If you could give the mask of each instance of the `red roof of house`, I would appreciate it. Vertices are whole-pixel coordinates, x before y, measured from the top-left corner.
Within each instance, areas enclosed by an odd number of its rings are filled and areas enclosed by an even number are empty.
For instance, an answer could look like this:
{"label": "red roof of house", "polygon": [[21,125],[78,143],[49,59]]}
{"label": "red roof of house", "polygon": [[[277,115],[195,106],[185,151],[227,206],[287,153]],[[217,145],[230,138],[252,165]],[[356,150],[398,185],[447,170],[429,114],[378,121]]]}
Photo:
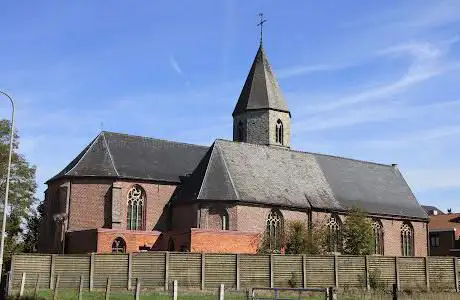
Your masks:
{"label": "red roof of house", "polygon": [[441,230],[456,229],[456,233],[455,234],[457,238],[460,236],[460,213],[453,213],[451,214],[437,215],[429,216],[429,230]]}

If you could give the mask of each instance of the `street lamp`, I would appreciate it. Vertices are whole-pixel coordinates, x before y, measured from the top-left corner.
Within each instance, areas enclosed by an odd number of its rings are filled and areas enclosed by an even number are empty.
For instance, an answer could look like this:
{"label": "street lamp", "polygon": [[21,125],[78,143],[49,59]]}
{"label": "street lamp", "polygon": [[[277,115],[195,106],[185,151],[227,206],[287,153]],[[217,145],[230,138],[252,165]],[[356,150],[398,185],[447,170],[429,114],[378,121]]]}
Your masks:
{"label": "street lamp", "polygon": [[1,274],[3,265],[4,249],[5,232],[6,224],[7,210],[9,190],[10,173],[11,167],[11,162],[13,146],[14,130],[14,102],[12,98],[6,93],[0,90],[0,94],[4,95],[10,100],[12,108],[11,126],[10,131],[10,143],[8,163],[7,176],[5,194],[3,210],[2,231],[1,231],[0,254],[0,284],[2,278]]}

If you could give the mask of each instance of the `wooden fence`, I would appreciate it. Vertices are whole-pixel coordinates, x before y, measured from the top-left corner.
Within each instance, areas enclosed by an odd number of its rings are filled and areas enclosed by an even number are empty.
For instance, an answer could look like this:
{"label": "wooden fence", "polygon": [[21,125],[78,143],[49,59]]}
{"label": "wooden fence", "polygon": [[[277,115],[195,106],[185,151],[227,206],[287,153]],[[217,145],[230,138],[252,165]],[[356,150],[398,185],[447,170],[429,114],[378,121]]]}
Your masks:
{"label": "wooden fence", "polygon": [[460,263],[458,258],[450,257],[396,257],[374,256],[326,256],[278,255],[212,254],[163,252],[145,252],[147,253],[115,254],[66,255],[24,254],[13,256],[9,284],[9,291],[19,289],[23,273],[26,273],[25,288],[35,287],[38,278],[40,287],[53,289],[57,275],[60,275],[59,288],[78,288],[80,281],[80,276],[84,277],[84,286],[91,290],[104,288],[110,276],[112,288],[130,289],[136,286],[136,280],[140,280],[144,289],[168,289],[171,282],[176,279],[179,285],[184,288],[215,289],[221,284],[228,288],[237,290],[254,287],[326,287],[333,286],[339,288],[360,287],[368,289],[377,285],[388,289],[395,283],[399,290],[458,290]]}

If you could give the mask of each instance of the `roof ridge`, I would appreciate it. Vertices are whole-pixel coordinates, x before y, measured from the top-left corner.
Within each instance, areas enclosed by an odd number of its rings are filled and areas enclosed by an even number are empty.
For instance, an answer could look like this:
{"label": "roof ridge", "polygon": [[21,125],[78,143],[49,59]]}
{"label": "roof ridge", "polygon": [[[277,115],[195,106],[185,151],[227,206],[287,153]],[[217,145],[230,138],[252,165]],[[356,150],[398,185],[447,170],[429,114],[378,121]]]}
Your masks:
{"label": "roof ridge", "polygon": [[90,151],[96,142],[100,137],[102,133],[101,131],[93,140],[86,148],[86,150],[85,152],[75,164],[72,168],[65,173],[64,172],[64,176],[67,175],[78,166],[78,165]]}
{"label": "roof ridge", "polygon": [[209,146],[189,143],[184,142],[174,141],[163,139],[146,136],[144,136],[133,134],[123,133],[119,132],[107,131],[101,131],[104,133],[120,135],[126,136],[135,137],[152,140],[154,140],[172,143],[178,144],[185,145],[200,147],[205,148],[209,148]]}
{"label": "roof ridge", "polygon": [[242,142],[236,142],[224,139],[218,138],[220,139],[216,139],[216,141],[221,141],[225,142],[243,144],[256,147],[266,147],[272,149],[280,150],[298,153],[307,154],[326,156],[347,160],[349,160],[363,163],[368,164],[378,165],[380,166],[391,167],[392,169],[393,165],[381,163],[375,162],[362,160],[358,159],[335,155],[321,153],[304,151],[291,149],[292,148],[275,148],[269,145],[256,144],[252,143]]}
{"label": "roof ridge", "polygon": [[112,154],[111,154],[109,146],[105,137],[104,132],[101,133],[101,134],[103,138],[104,143],[106,147],[107,151],[112,163],[112,165],[117,175],[118,177],[119,175],[119,173],[116,167]]}
{"label": "roof ridge", "polygon": [[[200,188],[197,194],[197,198],[199,198],[202,190],[203,184],[205,181],[206,180],[209,167],[209,164],[211,160],[213,153],[213,151],[215,147],[215,143],[213,143],[209,148],[208,152],[209,151],[211,151],[210,155],[209,156],[207,164],[206,162],[206,167],[205,172],[203,176],[203,180],[201,181]],[[203,159],[207,156],[207,152],[203,158]],[[198,168],[199,163],[195,169]]]}

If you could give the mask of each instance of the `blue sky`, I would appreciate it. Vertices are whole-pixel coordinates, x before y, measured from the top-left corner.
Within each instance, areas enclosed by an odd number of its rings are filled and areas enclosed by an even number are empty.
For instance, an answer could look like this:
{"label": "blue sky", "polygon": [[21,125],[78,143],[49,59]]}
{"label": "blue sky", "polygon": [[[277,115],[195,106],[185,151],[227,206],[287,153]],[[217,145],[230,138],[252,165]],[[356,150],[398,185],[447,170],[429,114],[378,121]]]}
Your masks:
{"label": "blue sky", "polygon": [[[460,210],[460,0],[446,1],[192,1],[42,1],[36,2],[10,1],[2,4],[0,23],[0,88],[12,94],[17,101],[17,127],[21,136],[20,150],[38,169],[39,197],[45,189],[44,182],[65,166],[102,129],[107,130],[208,145],[216,138],[231,139],[232,111],[258,46],[258,13],[263,12],[268,20],[264,32],[264,47],[292,113],[292,148],[385,163],[396,163],[421,203]],[[5,99],[0,108],[1,117],[9,118],[10,111]]]}

